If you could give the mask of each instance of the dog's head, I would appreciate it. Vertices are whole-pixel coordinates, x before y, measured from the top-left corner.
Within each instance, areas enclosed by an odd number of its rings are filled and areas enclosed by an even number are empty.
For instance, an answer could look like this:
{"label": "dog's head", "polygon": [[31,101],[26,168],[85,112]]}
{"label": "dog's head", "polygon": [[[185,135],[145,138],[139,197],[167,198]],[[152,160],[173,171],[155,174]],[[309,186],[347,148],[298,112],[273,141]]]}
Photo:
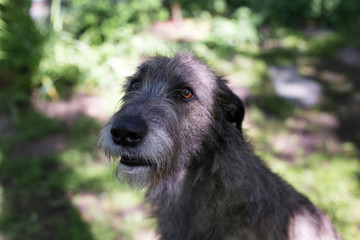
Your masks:
{"label": "dog's head", "polygon": [[244,108],[241,101],[226,85],[225,81],[218,77],[202,62],[189,53],[180,53],[171,58],[159,56],[148,59],[139,66],[135,74],[128,79],[124,87],[124,95],[122,99],[122,107],[111,119],[101,132],[99,144],[108,156],[119,161],[117,174],[120,179],[128,181],[131,185],[139,187],[150,186],[165,178],[190,166],[201,154],[205,145],[210,143],[209,138],[216,134],[217,142],[221,135],[221,129],[225,127],[232,127],[241,134],[241,125],[244,115]]}

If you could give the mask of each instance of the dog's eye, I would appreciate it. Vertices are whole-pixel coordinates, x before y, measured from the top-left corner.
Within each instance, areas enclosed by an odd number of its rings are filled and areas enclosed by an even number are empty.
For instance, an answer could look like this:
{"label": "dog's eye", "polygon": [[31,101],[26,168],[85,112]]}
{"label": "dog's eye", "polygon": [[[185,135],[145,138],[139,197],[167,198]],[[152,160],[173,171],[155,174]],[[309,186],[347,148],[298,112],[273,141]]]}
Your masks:
{"label": "dog's eye", "polygon": [[187,88],[183,88],[180,92],[180,95],[185,99],[189,99],[193,97],[193,95],[192,91]]}
{"label": "dog's eye", "polygon": [[136,81],[132,83],[130,87],[131,87],[132,90],[136,90],[140,89],[141,85],[142,84],[138,81]]}

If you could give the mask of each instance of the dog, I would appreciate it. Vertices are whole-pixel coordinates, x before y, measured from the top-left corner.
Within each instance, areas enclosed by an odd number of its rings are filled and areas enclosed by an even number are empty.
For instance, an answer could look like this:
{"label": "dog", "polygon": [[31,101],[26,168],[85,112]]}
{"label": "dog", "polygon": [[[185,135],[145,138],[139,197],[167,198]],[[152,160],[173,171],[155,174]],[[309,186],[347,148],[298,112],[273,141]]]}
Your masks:
{"label": "dog", "polygon": [[120,181],[129,183],[133,188],[148,188],[146,198],[151,203],[153,216],[157,218],[160,239],[173,240],[237,239],[246,240],[312,240],[316,239],[337,240],[341,239],[329,219],[304,196],[271,171],[255,153],[242,132],[242,122],[245,114],[243,102],[228,88],[225,80],[213,72],[204,62],[187,52],[179,52],[172,57],[158,56],[149,58],[140,65],[134,75],[129,77],[124,87],[125,93],[122,99],[122,107],[109,121],[100,133],[99,144],[108,157],[118,162],[116,173]]}

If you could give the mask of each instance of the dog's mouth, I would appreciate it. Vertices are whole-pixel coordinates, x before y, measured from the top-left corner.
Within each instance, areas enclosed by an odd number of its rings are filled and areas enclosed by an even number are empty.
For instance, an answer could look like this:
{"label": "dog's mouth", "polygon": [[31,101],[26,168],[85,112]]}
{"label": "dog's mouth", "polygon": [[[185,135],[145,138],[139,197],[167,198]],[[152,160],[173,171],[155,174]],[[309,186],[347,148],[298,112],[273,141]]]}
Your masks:
{"label": "dog's mouth", "polygon": [[127,166],[132,167],[149,166],[149,168],[152,164],[148,161],[145,160],[145,159],[129,157],[130,156],[121,156],[120,163]]}

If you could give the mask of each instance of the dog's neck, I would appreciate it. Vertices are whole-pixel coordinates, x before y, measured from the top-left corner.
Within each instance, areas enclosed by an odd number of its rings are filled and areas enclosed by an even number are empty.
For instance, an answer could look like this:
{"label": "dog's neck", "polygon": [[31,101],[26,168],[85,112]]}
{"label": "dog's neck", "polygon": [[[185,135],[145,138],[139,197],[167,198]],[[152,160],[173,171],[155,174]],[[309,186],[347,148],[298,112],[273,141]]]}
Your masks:
{"label": "dog's neck", "polygon": [[[154,188],[149,189],[149,195],[157,194],[162,195],[165,193],[169,198],[175,200],[183,194],[185,188],[187,192],[197,187],[202,186],[208,190],[210,185],[220,187],[224,193],[232,194],[237,190],[238,200],[246,202],[251,200],[253,189],[249,189],[245,187],[242,190],[237,183],[237,189],[232,189],[231,181],[242,182],[241,178],[243,178],[244,186],[258,186],[263,183],[248,185],[248,182],[257,182],[262,178],[254,174],[249,174],[243,169],[265,168],[260,159],[255,157],[250,145],[244,139],[240,133],[237,133],[227,136],[222,133],[226,131],[220,131],[213,143],[215,144],[209,144],[209,139],[207,139],[206,145],[204,144],[202,152],[191,160],[191,164],[176,172],[166,178],[161,180],[158,185]],[[254,173],[262,171],[251,171]],[[208,194],[212,194],[209,189]]]}

